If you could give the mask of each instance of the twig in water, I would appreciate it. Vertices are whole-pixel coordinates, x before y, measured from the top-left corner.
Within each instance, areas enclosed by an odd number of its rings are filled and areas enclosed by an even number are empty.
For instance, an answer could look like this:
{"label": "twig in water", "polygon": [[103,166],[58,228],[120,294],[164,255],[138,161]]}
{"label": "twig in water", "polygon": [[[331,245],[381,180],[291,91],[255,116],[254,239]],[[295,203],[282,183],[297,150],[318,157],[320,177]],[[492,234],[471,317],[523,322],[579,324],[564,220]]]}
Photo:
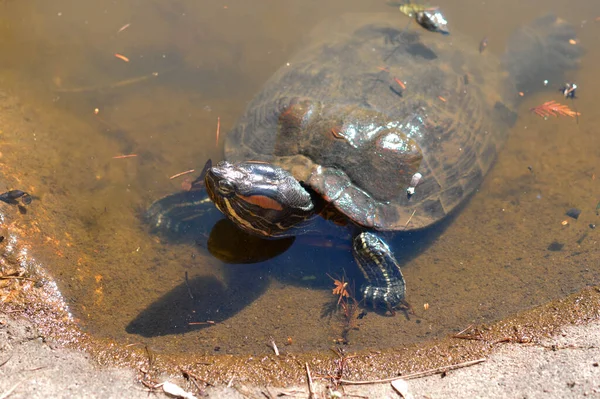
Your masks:
{"label": "twig in water", "polygon": [[484,339],[483,337],[474,335],[462,335],[464,336],[459,335],[455,335],[451,337],[453,338],[466,340],[479,341],[483,341]]}
{"label": "twig in water", "polygon": [[195,172],[195,169],[191,169],[183,172],[178,173],[170,177],[169,179],[174,179],[181,176]]}
{"label": "twig in water", "polygon": [[407,221],[404,227],[407,228],[412,218],[416,212],[416,209],[415,209]]}
{"label": "twig in water", "polygon": [[220,131],[220,116],[218,116],[217,120],[216,137],[216,146],[218,147]]}
{"label": "twig in water", "polygon": [[309,392],[309,399],[311,399],[315,398],[315,394],[313,386],[313,383],[308,363],[305,363],[305,367],[307,376],[307,380]]}
{"label": "twig in water", "polygon": [[117,33],[119,33],[123,31],[128,28],[131,24],[129,23],[127,23],[118,30]]}
{"label": "twig in water", "polygon": [[180,367],[180,371],[182,372],[183,376],[187,378],[186,376],[190,377],[194,379],[202,382],[208,386],[213,386],[213,384],[206,380],[194,374],[187,370]]}
{"label": "twig in water", "polygon": [[473,324],[468,325],[465,329],[464,329],[460,331],[460,332],[456,334],[456,336],[461,335],[467,331],[472,328]]}
{"label": "twig in water", "polygon": [[343,349],[338,347],[334,351],[333,347],[331,350],[339,357],[335,362],[337,365],[336,376],[331,376],[336,390],[338,388],[339,382],[343,377],[347,361],[357,356],[358,355],[352,355],[350,356],[346,355]]}
{"label": "twig in water", "polygon": [[209,320],[205,322],[189,322],[188,325],[213,325],[217,323],[214,321]]}
{"label": "twig in water", "polygon": [[406,380],[411,379],[420,378],[453,370],[478,364],[486,361],[486,358],[481,358],[475,360],[441,367],[407,375],[403,376],[398,376],[384,379],[367,381],[359,381],[347,380],[341,379],[340,382],[345,384],[354,385],[362,385],[382,383],[387,383],[395,380],[400,378]]}
{"label": "twig in water", "polygon": [[188,273],[189,272],[185,271],[185,282],[188,292],[189,295],[192,300],[194,300],[194,296],[193,296],[191,288],[189,284],[188,277]]}
{"label": "twig in water", "polygon": [[128,158],[137,157],[137,154],[130,154],[126,155],[122,155],[111,157],[114,159],[121,159]]}
{"label": "twig in water", "polygon": [[62,89],[62,88],[55,89],[54,91],[60,93],[78,93],[105,90],[123,87],[138,83],[160,75],[156,72],[153,73],[139,77],[133,78],[120,81],[110,84],[106,85],[101,85],[82,87]]}
{"label": "twig in water", "polygon": [[119,59],[125,62],[129,62],[129,58],[121,54],[117,53],[115,53],[114,56]]}
{"label": "twig in water", "polygon": [[406,90],[406,86],[402,81],[395,77],[394,76],[394,81],[404,90]]}
{"label": "twig in water", "polygon": [[145,351],[147,355],[148,363],[148,372],[149,372],[153,369],[154,361],[154,357],[147,345],[145,345]]}
{"label": "twig in water", "polygon": [[470,330],[473,326],[472,324],[458,333],[452,336],[452,338],[468,340],[472,340],[483,341],[484,339],[479,332],[476,331],[475,333],[463,334],[466,332]]}

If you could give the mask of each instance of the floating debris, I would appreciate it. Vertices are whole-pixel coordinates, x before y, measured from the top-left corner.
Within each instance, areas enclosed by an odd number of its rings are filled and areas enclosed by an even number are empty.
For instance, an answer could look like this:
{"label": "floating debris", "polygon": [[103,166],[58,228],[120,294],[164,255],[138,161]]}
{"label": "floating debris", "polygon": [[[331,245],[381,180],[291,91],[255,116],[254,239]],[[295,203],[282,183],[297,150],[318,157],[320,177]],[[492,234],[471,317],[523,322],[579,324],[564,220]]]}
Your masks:
{"label": "floating debris", "polygon": [[574,99],[576,96],[576,91],[578,87],[575,83],[569,83],[567,82],[558,90],[563,93],[564,97],[567,98]]}
{"label": "floating debris", "polygon": [[432,6],[416,4],[409,2],[398,5],[400,12],[410,17],[414,17],[416,22],[422,27],[432,32],[441,33],[445,35],[450,34],[447,25],[447,21],[437,6]]}
{"label": "floating debris", "polygon": [[418,24],[424,28],[432,32],[436,32],[445,35],[449,35],[449,31],[447,26],[447,22],[440,10],[436,9],[432,11],[427,10],[416,13],[415,19]]}
{"label": "floating debris", "polygon": [[479,53],[483,53],[487,47],[488,45],[488,38],[486,37],[484,37],[481,41],[479,45]]}
{"label": "floating debris", "polygon": [[548,101],[541,105],[531,108],[530,111],[533,112],[542,117],[555,116],[555,117],[562,116],[566,116],[573,117],[581,115],[581,113],[571,110],[567,105],[563,105],[558,103],[554,101]]}
{"label": "floating debris", "polygon": [[220,132],[220,117],[219,115],[217,119],[216,136],[216,146],[218,147]]}
{"label": "floating debris", "polygon": [[124,25],[116,32],[119,33],[120,33],[125,30],[129,27],[130,27],[130,25],[132,24],[128,23]]}
{"label": "floating debris", "polygon": [[572,218],[577,220],[581,213],[581,210],[576,208],[570,208],[566,213],[566,215]]}
{"label": "floating debris", "polygon": [[171,179],[171,180],[181,176],[195,172],[195,169],[191,169],[186,171],[178,173],[168,178]]}
{"label": "floating debris", "polygon": [[123,159],[128,158],[137,157],[137,154],[129,154],[125,155],[120,155],[112,157],[114,159]]}
{"label": "floating debris", "polygon": [[332,279],[334,283],[334,287],[332,290],[332,294],[339,297],[338,301],[338,305],[340,304],[343,298],[350,298],[351,296],[347,289],[348,287],[348,283],[342,276],[341,281],[337,279],[334,278],[328,274],[328,276]]}
{"label": "floating debris", "polygon": [[125,62],[129,62],[129,58],[121,54],[117,53],[115,53],[114,56],[119,59],[123,60]]}
{"label": "floating debris", "polygon": [[404,90],[406,90],[406,85],[399,79],[395,77],[394,76],[394,81]]}
{"label": "floating debris", "polygon": [[417,172],[412,176],[411,181],[408,188],[407,189],[407,195],[409,199],[415,193],[415,189],[420,182],[422,178],[422,174]]}

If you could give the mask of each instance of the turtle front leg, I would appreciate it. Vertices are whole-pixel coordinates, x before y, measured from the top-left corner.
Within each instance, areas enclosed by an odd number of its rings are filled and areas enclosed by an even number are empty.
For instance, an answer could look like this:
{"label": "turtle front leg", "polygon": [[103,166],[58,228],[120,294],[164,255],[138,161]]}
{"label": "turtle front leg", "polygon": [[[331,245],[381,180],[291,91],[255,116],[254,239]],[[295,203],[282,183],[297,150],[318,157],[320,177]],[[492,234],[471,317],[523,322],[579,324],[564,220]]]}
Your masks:
{"label": "turtle front leg", "polygon": [[354,257],[360,269],[368,282],[360,288],[366,303],[371,303],[374,307],[381,305],[391,310],[396,306],[404,302],[405,294],[405,282],[399,265],[393,254],[387,244],[375,234],[368,232],[363,232],[354,238],[353,247],[353,251]]}

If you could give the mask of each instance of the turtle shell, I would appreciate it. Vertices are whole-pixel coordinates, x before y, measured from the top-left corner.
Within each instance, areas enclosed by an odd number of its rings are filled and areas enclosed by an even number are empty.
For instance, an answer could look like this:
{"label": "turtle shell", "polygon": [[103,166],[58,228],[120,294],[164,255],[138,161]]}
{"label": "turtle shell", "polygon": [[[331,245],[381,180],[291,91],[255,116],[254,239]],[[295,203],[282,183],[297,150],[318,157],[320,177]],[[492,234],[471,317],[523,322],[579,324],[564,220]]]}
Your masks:
{"label": "turtle shell", "polygon": [[[441,219],[474,192],[490,168],[514,121],[515,87],[501,67],[499,60],[489,53],[479,54],[477,43],[459,35],[444,36],[422,30],[413,23],[412,29],[398,29],[405,21],[395,14],[346,15],[323,23],[313,31],[305,48],[270,78],[261,91],[250,103],[245,113],[228,137],[225,146],[225,158],[231,162],[252,160],[272,162],[291,172],[294,177],[318,193],[356,224],[378,230],[398,230],[424,228]],[[407,189],[418,182],[413,196],[407,195]]]}

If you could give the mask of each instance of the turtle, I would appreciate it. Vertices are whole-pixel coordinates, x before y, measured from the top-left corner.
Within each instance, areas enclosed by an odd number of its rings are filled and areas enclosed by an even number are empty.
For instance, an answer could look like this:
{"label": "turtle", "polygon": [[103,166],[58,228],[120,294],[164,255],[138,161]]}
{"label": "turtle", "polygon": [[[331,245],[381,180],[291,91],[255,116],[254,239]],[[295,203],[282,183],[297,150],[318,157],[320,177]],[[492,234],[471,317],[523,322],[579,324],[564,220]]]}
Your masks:
{"label": "turtle", "polygon": [[[516,120],[521,91],[530,93],[543,87],[542,80],[559,81],[566,71],[577,67],[582,50],[579,44],[569,44],[576,34],[570,24],[552,15],[544,16],[517,30],[508,41],[506,53],[501,57],[479,52],[477,42],[459,34],[445,36],[423,30],[401,30],[397,14],[345,14],[320,24],[309,36],[306,46],[267,81],[226,138],[223,160],[213,165],[209,162],[193,186],[204,189],[215,206],[239,228],[248,233],[270,239],[304,234],[318,217],[342,225],[350,231],[354,258],[366,280],[359,291],[366,304],[393,309],[406,302],[406,284],[400,266],[387,240],[391,235],[419,229],[434,228],[475,192],[492,166]],[[164,222],[164,215],[154,207],[152,213],[157,224]]]}

